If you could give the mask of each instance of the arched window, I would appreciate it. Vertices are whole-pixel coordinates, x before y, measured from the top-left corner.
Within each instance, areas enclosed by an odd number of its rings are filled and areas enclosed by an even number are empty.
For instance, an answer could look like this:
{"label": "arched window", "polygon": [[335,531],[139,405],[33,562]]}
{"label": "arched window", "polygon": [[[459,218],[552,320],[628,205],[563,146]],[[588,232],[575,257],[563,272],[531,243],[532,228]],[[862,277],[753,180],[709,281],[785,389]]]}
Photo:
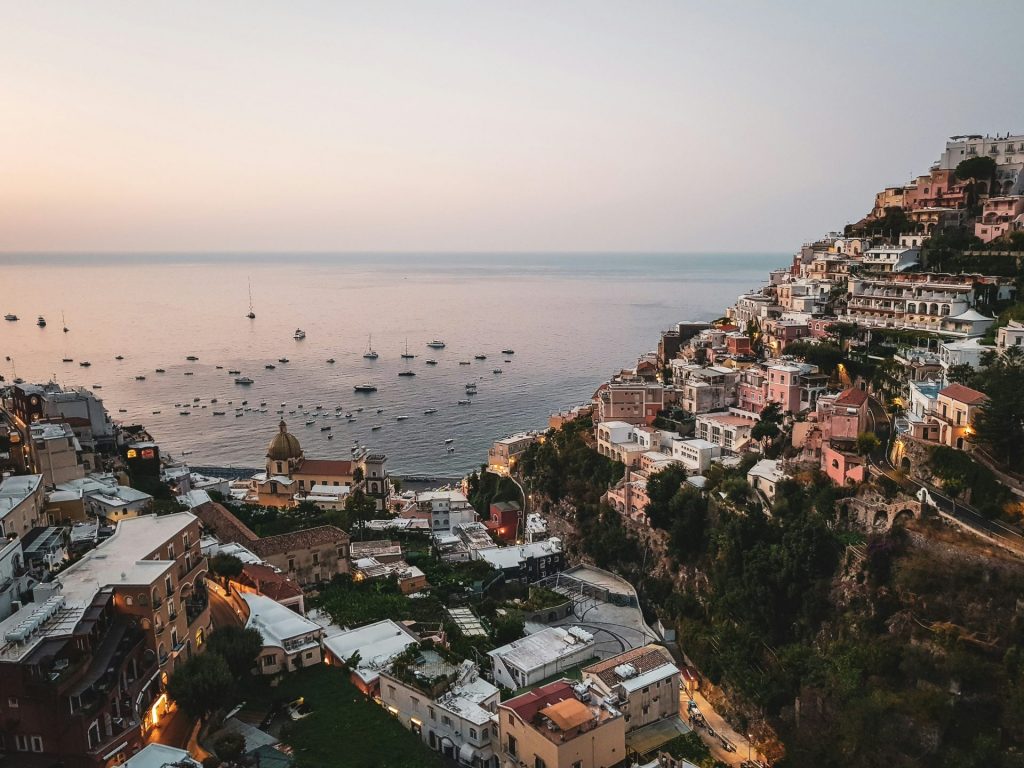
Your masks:
{"label": "arched window", "polygon": [[916,303],[908,303],[907,308],[907,313],[912,314],[917,314],[917,307]]}
{"label": "arched window", "polygon": [[942,305],[941,312],[942,316],[948,316],[950,313],[950,306],[948,305]]}
{"label": "arched window", "polygon": [[934,315],[938,315],[939,311],[938,306],[936,303],[932,303],[929,310],[929,314]]}

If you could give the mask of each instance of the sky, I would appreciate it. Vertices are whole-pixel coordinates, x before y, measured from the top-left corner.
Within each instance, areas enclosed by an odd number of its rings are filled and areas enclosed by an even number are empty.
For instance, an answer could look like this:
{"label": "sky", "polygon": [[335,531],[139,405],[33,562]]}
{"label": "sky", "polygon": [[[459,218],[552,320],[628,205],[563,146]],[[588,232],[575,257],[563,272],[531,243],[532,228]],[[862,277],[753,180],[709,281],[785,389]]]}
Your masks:
{"label": "sky", "polygon": [[667,2],[537,1],[211,2],[1,1],[0,30],[0,252],[53,251],[504,251],[783,252],[865,215],[877,189],[925,173],[954,133],[1024,133],[1024,70],[1019,59],[1024,2],[993,0],[983,5],[939,0],[888,2]]}

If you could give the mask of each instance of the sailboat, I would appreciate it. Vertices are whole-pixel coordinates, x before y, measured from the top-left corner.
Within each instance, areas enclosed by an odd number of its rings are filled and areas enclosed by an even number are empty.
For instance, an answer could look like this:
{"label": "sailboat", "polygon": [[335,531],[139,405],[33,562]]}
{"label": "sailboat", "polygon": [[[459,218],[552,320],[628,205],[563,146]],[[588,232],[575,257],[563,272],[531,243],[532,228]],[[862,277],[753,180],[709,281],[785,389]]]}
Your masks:
{"label": "sailboat", "polygon": [[249,304],[249,311],[246,316],[250,319],[255,319],[256,316],[253,310],[253,306],[251,290],[251,279],[248,280]]}
{"label": "sailboat", "polygon": [[379,356],[377,352],[373,350],[372,345],[372,335],[368,337],[368,345],[366,350],[363,355],[363,358],[368,359],[377,359]]}
{"label": "sailboat", "polygon": [[406,338],[405,347],[405,352],[400,356],[404,359],[411,359],[416,356],[410,353],[409,354],[408,346],[408,342]]}
{"label": "sailboat", "polygon": [[63,330],[64,334],[69,332],[69,328],[67,327],[64,315],[64,313],[62,310],[62,322]]}

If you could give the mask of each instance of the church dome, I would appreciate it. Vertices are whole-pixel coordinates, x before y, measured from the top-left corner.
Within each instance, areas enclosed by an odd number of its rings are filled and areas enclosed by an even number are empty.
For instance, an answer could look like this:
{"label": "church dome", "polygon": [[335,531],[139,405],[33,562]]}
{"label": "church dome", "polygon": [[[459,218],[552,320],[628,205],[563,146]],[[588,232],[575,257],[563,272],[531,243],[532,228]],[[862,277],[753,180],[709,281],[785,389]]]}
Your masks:
{"label": "church dome", "polygon": [[299,442],[296,437],[287,431],[286,423],[282,420],[279,424],[279,431],[269,443],[267,451],[267,458],[277,461],[286,461],[301,458],[303,454]]}

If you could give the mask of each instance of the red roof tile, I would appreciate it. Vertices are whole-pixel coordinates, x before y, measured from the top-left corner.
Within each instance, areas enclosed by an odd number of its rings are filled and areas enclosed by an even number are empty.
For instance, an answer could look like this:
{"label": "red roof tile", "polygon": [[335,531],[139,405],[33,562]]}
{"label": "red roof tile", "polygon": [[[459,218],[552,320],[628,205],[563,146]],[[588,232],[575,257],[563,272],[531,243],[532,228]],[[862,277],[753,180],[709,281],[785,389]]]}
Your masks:
{"label": "red roof tile", "polygon": [[258,539],[251,544],[250,549],[256,554],[263,558],[278,554],[329,544],[348,544],[350,539],[348,534],[335,526],[326,525]]}
{"label": "red roof tile", "polygon": [[835,402],[838,405],[859,407],[867,401],[868,395],[866,391],[858,388],[851,388],[842,392],[837,398]]}
{"label": "red roof tile", "polygon": [[502,706],[512,709],[523,721],[528,723],[532,722],[538,711],[551,704],[569,698],[575,698],[572,685],[564,681],[557,681],[543,686],[504,702]]}
{"label": "red roof tile", "polygon": [[951,384],[939,392],[938,394],[969,405],[974,405],[986,402],[988,398],[984,393],[978,391],[960,384]]}
{"label": "red roof tile", "polygon": [[242,574],[243,579],[265,596],[279,602],[283,600],[304,595],[301,587],[274,569],[264,565],[247,564],[243,567]]}
{"label": "red roof tile", "polygon": [[292,474],[315,475],[327,477],[334,476],[350,476],[353,472],[353,462],[348,460],[304,459]]}

